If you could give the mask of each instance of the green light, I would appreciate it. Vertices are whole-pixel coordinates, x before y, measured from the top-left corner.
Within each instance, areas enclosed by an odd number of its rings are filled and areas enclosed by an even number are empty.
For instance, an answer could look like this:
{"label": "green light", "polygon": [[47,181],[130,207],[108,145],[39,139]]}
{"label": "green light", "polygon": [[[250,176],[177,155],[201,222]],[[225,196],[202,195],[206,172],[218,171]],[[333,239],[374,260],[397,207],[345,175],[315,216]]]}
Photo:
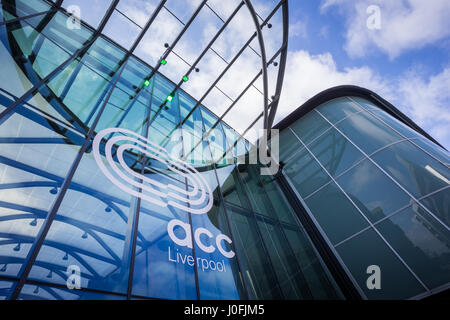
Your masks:
{"label": "green light", "polygon": [[184,75],[186,76],[183,76],[182,80],[185,82],[187,82],[189,80],[188,76]]}
{"label": "green light", "polygon": [[171,94],[167,96],[166,100],[169,102],[171,102],[173,98],[173,95]]}
{"label": "green light", "polygon": [[145,86],[148,87],[150,83],[150,81],[149,80],[145,80],[144,83]]}
{"label": "green light", "polygon": [[162,65],[166,65],[167,63],[168,62],[164,59],[161,59],[160,62]]}

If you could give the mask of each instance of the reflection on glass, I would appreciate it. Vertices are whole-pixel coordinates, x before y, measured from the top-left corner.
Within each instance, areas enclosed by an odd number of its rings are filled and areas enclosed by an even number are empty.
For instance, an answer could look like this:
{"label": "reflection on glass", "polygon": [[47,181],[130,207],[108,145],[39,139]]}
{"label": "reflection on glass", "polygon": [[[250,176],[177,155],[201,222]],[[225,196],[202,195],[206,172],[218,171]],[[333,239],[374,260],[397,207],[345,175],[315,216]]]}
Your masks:
{"label": "reflection on glass", "polygon": [[243,276],[250,299],[278,299],[282,298],[281,290],[274,273],[269,259],[265,251],[259,234],[258,234],[256,222],[252,216],[246,211],[230,206],[226,206],[229,213],[231,227],[234,238],[236,248],[240,263]]}
{"label": "reflection on glass", "polygon": [[259,174],[260,170],[260,166],[256,165],[239,165],[238,168],[239,174],[247,191],[247,194],[250,201],[252,207],[255,212],[266,215],[267,216],[276,218],[276,216],[271,203],[266,193],[260,180]]}
{"label": "reflection on glass", "polygon": [[443,190],[425,198],[419,201],[434,214],[444,223],[450,228],[450,187]]}
{"label": "reflection on glass", "polygon": [[380,170],[376,166],[366,159],[348,172],[338,178],[338,182],[354,202],[372,223],[390,214],[408,204],[411,200],[405,192],[396,185]]}
{"label": "reflection on glass", "polygon": [[432,192],[449,185],[450,174],[447,168],[415,146],[408,141],[406,141],[394,145],[374,155],[373,159],[397,181],[407,190],[412,193],[413,196],[418,197],[425,196]]}
{"label": "reflection on glass", "polygon": [[349,139],[365,152],[369,154],[389,144],[402,139],[402,137],[373,116],[365,112],[363,112],[352,115],[338,124],[337,123],[337,128],[343,132]]}
{"label": "reflection on glass", "polygon": [[311,151],[318,159],[331,175],[335,177],[350,167],[362,158],[363,154],[357,150],[354,146],[335,129],[333,128],[327,131],[312,143],[309,147]]}
{"label": "reflection on glass", "polygon": [[283,226],[286,237],[300,265],[301,269],[304,274],[304,278],[310,290],[313,299],[337,299],[340,297],[338,288],[332,284],[331,276],[321,263],[317,254],[314,250],[309,239],[304,232],[299,229],[295,229],[289,226]]}
{"label": "reflection on glass", "polygon": [[5,300],[9,297],[10,293],[10,289],[12,288],[13,284],[13,282],[9,281],[0,281],[0,300]]}
{"label": "reflection on glass", "polygon": [[354,113],[362,111],[361,107],[356,104],[347,98],[345,96],[344,98],[340,98],[332,100],[317,107],[316,111],[317,110],[329,120],[333,124]]}
{"label": "reflection on glass", "polygon": [[302,145],[295,135],[293,134],[291,130],[287,129],[280,131],[279,136],[279,160],[285,163],[293,154],[302,148]]}
{"label": "reflection on glass", "polygon": [[367,222],[352,204],[345,196],[335,183],[330,183],[306,200],[306,204],[332,243],[335,244],[341,241],[368,226]]}
{"label": "reflection on glass", "polygon": [[65,288],[37,285],[25,284],[19,296],[19,299],[28,300],[123,300],[127,297],[119,295],[108,294],[92,292],[81,290],[70,290]]}
{"label": "reflection on glass", "polygon": [[230,300],[241,299],[245,299],[246,295],[240,272],[238,268],[237,259],[231,235],[229,231],[227,219],[222,205],[218,206],[215,205],[207,215],[192,215],[192,219],[194,234],[194,240],[197,262],[198,278],[200,294],[200,299],[225,299]]}
{"label": "reflection on glass", "polygon": [[317,137],[330,127],[329,123],[325,120],[315,111],[311,111],[291,125],[290,128],[297,134],[304,144],[308,145],[311,141]]}
{"label": "reflection on glass", "polygon": [[301,196],[306,197],[323,185],[332,179],[326,173],[308,152],[306,149],[302,149],[283,169],[283,172],[288,176]]}
{"label": "reflection on glass", "polygon": [[274,208],[276,215],[280,221],[286,222],[296,226],[297,223],[294,217],[295,214],[290,206],[287,201],[282,192],[275,181],[273,176],[269,176],[261,176],[262,182],[264,185],[265,190]]}
{"label": "reflection on glass", "polygon": [[265,244],[269,255],[274,267],[275,272],[277,276],[279,284],[286,299],[311,299],[311,295],[303,274],[296,260],[296,258],[286,239],[280,226],[272,221],[261,217],[257,221]]}

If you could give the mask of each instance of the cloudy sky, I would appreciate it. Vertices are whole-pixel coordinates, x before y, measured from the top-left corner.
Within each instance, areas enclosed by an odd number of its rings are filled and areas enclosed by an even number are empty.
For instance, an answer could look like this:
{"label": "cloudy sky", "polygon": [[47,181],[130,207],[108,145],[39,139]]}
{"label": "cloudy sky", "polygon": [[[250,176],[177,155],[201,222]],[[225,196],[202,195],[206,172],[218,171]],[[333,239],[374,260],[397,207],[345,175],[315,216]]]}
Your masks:
{"label": "cloudy sky", "polygon": [[[289,106],[293,106],[322,90],[335,85],[346,84],[360,85],[376,92],[389,101],[410,117],[448,149],[450,148],[450,1],[446,0],[347,0],[297,1],[290,1],[291,33],[289,51],[288,69],[279,116],[282,117],[290,111]],[[377,5],[380,9],[380,29],[368,29],[367,20],[372,12],[367,13],[367,8],[371,5]],[[306,72],[310,77],[302,78],[299,74],[302,69],[302,75]]]}
{"label": "cloudy sky", "polygon": [[[446,147],[450,149],[450,1],[443,0],[290,0],[290,31],[288,59],[282,95],[275,122],[279,121],[311,97],[323,90],[338,85],[349,84],[362,86],[374,91],[395,105]],[[239,4],[239,0],[208,0],[208,7],[204,7],[192,25],[168,57],[168,64],[159,70],[174,82],[178,82],[221,26],[227,18]],[[254,27],[247,10],[244,6],[199,63],[200,72],[192,74],[182,88],[196,99],[200,99],[210,85],[253,33]],[[165,50],[164,43],[171,43],[202,0],[168,0],[166,6],[174,15],[163,9],[136,49],[135,54],[153,67]],[[202,103],[220,116],[261,69],[258,44],[255,39],[225,76]],[[128,49],[160,0],[121,0],[104,33]],[[225,121],[241,132],[262,112],[262,82],[260,77],[246,94],[236,102],[232,112],[225,116]],[[111,0],[64,0],[63,6],[74,4],[81,5],[81,18],[95,27]],[[268,58],[272,57],[281,44],[281,11],[270,20],[274,27],[264,30]],[[264,19],[276,4],[277,0],[252,0],[259,15]],[[277,67],[269,66],[270,96],[274,90]],[[379,8],[379,24],[370,9],[375,6]],[[124,15],[135,22],[130,22]]]}

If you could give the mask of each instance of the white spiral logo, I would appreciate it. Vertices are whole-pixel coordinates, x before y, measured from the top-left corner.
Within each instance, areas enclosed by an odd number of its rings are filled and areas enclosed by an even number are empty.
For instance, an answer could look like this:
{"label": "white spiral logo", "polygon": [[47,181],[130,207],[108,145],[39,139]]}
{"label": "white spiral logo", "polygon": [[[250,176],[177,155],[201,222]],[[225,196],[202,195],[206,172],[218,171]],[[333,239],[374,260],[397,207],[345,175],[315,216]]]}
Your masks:
{"label": "white spiral logo", "polygon": [[[213,202],[213,198],[210,187],[200,173],[193,167],[187,163],[171,156],[166,149],[152,142],[146,138],[132,131],[121,128],[108,128],[99,132],[95,137],[93,143],[93,151],[94,157],[100,169],[111,182],[122,190],[131,195],[135,196],[159,206],[164,207],[170,206],[195,214],[203,214],[208,212],[212,208]],[[165,184],[136,172],[127,165],[123,157],[125,150],[135,150],[166,165],[169,170],[187,179],[193,188],[189,191],[172,184]],[[103,138],[114,133],[118,133],[107,140],[104,151],[107,162],[112,170],[112,172],[106,167],[104,162],[100,153],[100,146]],[[112,155],[112,150],[113,146],[117,146],[120,141],[120,145],[116,151],[116,156],[121,168],[120,170]],[[137,187],[141,191],[136,190]]]}

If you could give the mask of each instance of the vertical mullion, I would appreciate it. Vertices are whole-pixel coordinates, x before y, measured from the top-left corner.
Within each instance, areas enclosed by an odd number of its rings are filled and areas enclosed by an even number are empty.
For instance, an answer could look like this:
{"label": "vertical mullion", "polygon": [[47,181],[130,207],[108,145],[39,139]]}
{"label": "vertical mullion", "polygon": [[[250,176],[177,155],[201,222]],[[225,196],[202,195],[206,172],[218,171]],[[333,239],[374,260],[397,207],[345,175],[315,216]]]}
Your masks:
{"label": "vertical mullion", "polygon": [[[298,267],[299,273],[305,285],[308,290],[308,295],[307,299],[312,299],[312,294],[302,270],[300,263],[296,256],[294,251],[290,244],[286,235],[283,227],[274,207],[265,187],[265,185],[259,175],[257,180],[261,183],[264,194],[268,200],[270,204],[271,208],[275,214],[276,218],[275,220],[278,224],[281,230],[282,235],[285,240],[290,252],[297,263]],[[299,228],[298,225],[297,228]],[[301,290],[300,287],[299,290]]]}

